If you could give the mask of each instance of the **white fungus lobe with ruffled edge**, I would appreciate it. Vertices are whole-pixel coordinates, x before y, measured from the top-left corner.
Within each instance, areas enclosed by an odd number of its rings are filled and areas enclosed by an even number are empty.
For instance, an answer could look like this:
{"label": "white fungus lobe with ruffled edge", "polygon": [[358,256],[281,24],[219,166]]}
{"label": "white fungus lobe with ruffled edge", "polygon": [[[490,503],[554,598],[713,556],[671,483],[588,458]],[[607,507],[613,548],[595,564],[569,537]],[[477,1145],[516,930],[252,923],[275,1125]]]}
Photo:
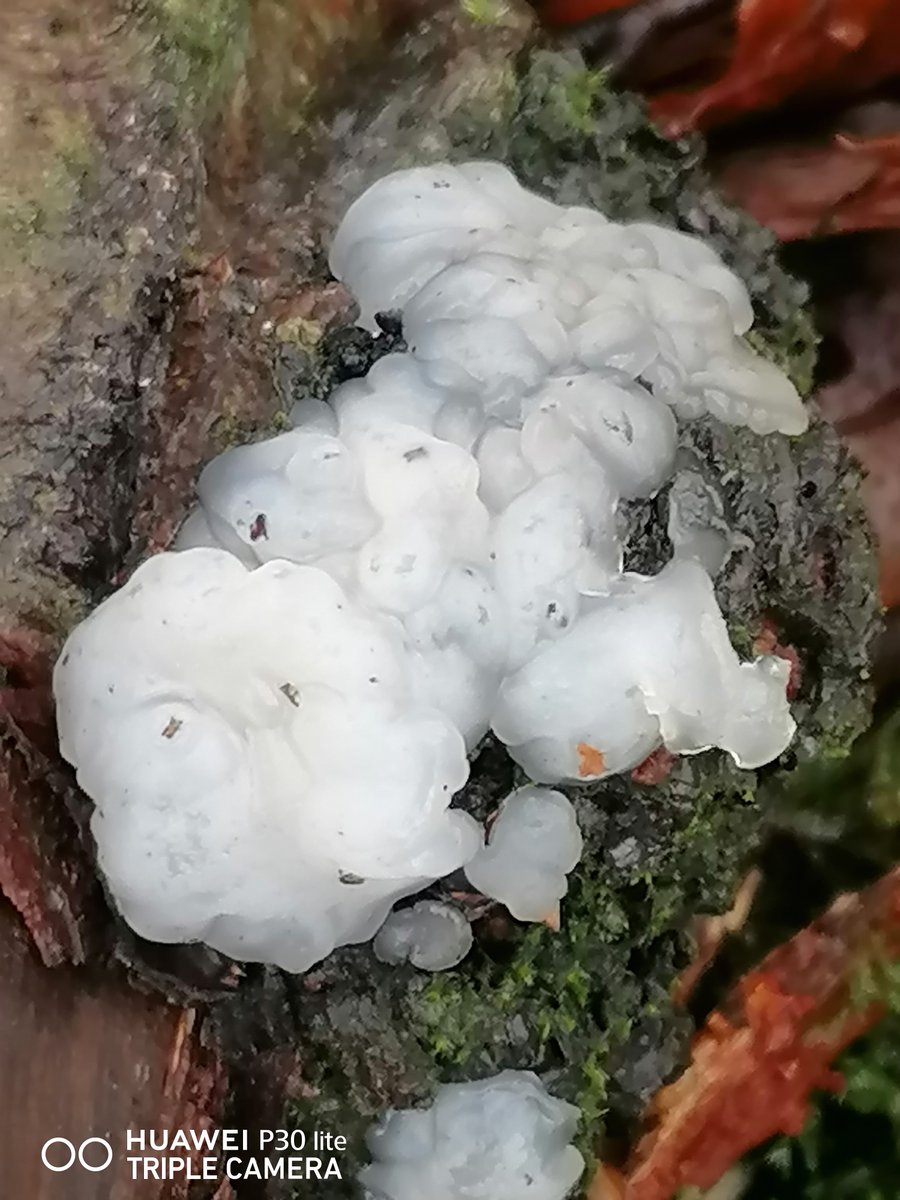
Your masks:
{"label": "white fungus lobe with ruffled edge", "polygon": [[688,418],[706,411],[726,422],[765,432],[802,433],[809,422],[797,392],[784,374],[752,350],[743,337],[752,323],[752,308],[745,286],[700,239],[650,223],[617,224],[588,209],[559,207],[526,191],[508,170],[492,162],[410,168],[381,179],[351,206],[335,237],[330,256],[332,270],[359,298],[363,321],[371,326],[376,312],[402,309],[409,346],[436,386],[483,397],[489,411],[499,413],[556,371],[616,369],[648,383],[652,392]]}
{"label": "white fungus lobe with ruffled edge", "polygon": [[577,1108],[550,1095],[532,1072],[507,1070],[485,1080],[441,1086],[428,1109],[390,1110],[368,1134],[368,1145],[374,1161],[360,1172],[359,1179],[369,1200],[511,1200],[565,1200],[584,1170],[584,1159],[571,1143],[580,1114]]}
{"label": "white fungus lobe with ruffled edge", "polygon": [[761,432],[800,433],[807,418],[790,381],[743,341],[753,315],[744,285],[698,239],[651,225],[619,225],[586,208],[562,208],[528,192],[498,163],[407,169],[381,180],[351,207],[333,242],[332,269],[356,292],[369,325],[379,310],[400,309],[410,351],[389,355],[322,401],[304,399],[292,410],[293,430],[228,452],[207,465],[198,485],[199,504],[169,554],[152,559],[70,636],[54,677],[62,748],[96,807],[93,825],[102,868],[124,916],[140,934],[161,941],[202,940],[227,953],[302,971],[340,945],[372,937],[395,900],[468,862],[483,842],[473,821],[446,806],[468,774],[466,757],[490,727],[537,782],[593,779],[631,768],[662,743],[679,754],[720,746],[745,768],[776,759],[794,734],[781,659],[738,660],[706,574],[739,549],[713,491],[701,498],[684,472],[670,514],[674,561],[653,579],[623,572],[619,503],[650,499],[675,473],[679,420],[704,415]]}
{"label": "white fungus lobe with ruffled edge", "polygon": [[415,968],[434,972],[449,969],[462,961],[472,947],[473,937],[469,922],[460,910],[448,904],[430,900],[426,900],[391,912],[373,940],[373,950],[376,958],[387,964],[396,965],[409,961]]}
{"label": "white fungus lobe with ruffled edge", "polygon": [[466,875],[472,885],[487,896],[501,901],[515,918],[525,921],[542,921],[553,927],[559,926],[559,902],[567,892],[567,875],[579,862],[582,850],[582,840],[574,808],[568,798],[560,792],[540,787],[526,786],[510,794],[502,803],[489,832],[487,844],[464,867]]}
{"label": "white fungus lobe with ruffled edge", "polygon": [[775,655],[742,664],[733,648],[707,572],[696,562],[674,560],[654,578],[624,573],[607,594],[586,601],[578,624],[565,639],[544,643],[524,666],[503,681],[492,727],[532,778],[543,783],[568,778],[598,778],[632,769],[661,744],[678,754],[692,754],[717,746],[727,751],[741,768],[759,768],[787,746],[795,727],[785,699],[790,664]]}
{"label": "white fungus lobe with ruffled edge", "polygon": [[339,945],[368,940],[381,925],[394,901],[462,865],[481,841],[475,822],[447,805],[468,774],[462,737],[445,716],[413,699],[403,642],[397,630],[354,604],[325,572],[279,560],[250,571],[224,551],[198,549],[153,557],[71,635],[54,672],[62,753],[78,767],[78,782],[97,802],[92,823],[103,871],[125,917],[139,935],[162,942],[203,940],[236,958],[274,962],[289,970],[302,972]]}

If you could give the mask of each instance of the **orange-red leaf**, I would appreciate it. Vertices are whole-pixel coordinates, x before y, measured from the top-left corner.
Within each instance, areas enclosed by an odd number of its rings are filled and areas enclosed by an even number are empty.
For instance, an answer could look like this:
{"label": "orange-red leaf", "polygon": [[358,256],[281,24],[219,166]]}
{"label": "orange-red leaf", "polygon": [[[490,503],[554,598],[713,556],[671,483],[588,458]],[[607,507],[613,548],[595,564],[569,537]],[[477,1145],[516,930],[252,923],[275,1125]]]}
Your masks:
{"label": "orange-red leaf", "polygon": [[895,0],[742,0],[738,11],[737,40],[726,73],[707,86],[667,92],[652,100],[651,111],[672,134],[695,128],[709,128],[761,110],[772,109],[792,97],[814,98],[858,93],[900,71],[900,7]]}

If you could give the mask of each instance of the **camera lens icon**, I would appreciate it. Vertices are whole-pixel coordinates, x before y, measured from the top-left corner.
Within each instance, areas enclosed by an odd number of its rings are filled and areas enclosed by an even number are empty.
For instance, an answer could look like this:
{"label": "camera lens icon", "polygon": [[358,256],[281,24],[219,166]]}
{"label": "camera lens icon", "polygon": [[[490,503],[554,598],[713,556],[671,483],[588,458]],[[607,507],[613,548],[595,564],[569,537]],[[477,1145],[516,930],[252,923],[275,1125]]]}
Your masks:
{"label": "camera lens icon", "polygon": [[[42,1147],[41,1158],[43,1165],[49,1170],[56,1173],[62,1173],[72,1168],[76,1161],[87,1171],[96,1173],[106,1170],[111,1163],[113,1156],[112,1148],[109,1142],[99,1137],[92,1137],[85,1139],[78,1148],[68,1139],[61,1137],[54,1137],[46,1141]],[[93,1146],[98,1146],[99,1150],[89,1150]],[[105,1150],[105,1161],[100,1161],[104,1156]]]}

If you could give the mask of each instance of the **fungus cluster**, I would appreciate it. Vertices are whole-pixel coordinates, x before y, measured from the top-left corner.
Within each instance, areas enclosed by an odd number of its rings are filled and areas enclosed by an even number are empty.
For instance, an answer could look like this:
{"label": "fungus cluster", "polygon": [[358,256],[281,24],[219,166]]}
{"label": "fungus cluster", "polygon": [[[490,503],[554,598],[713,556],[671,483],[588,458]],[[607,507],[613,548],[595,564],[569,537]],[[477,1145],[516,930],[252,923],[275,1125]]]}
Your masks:
{"label": "fungus cluster", "polygon": [[[525,803],[505,810],[487,853],[478,824],[449,803],[468,775],[467,755],[491,727],[532,779],[547,783],[591,780],[633,768],[659,745],[684,755],[719,746],[749,769],[780,755],[795,731],[785,695],[788,665],[773,656],[742,663],[731,645],[710,576],[733,550],[714,488],[704,499],[688,486],[670,513],[673,560],[654,578],[624,571],[619,503],[651,498],[676,471],[677,420],[706,415],[762,433],[801,433],[807,418],[792,384],[743,340],[753,315],[745,287],[703,242],[660,226],[614,224],[590,209],[560,207],[527,191],[498,163],[401,170],[375,184],[350,208],[333,241],[331,268],[358,296],[363,324],[399,311],[408,347],[335,391],[329,402],[301,401],[289,433],[228,451],[204,470],[198,504],[172,551],[152,558],[72,633],[56,668],[61,747],[96,806],[92,824],[103,870],[123,914],[141,935],[164,941],[203,940],[230,954],[304,971],[337,946],[371,938],[395,900],[474,860],[475,877],[499,871],[501,843],[516,843],[515,812],[530,820]],[[550,822],[560,844],[545,892],[551,904],[577,854],[572,824]],[[505,879],[495,887],[525,914]]]}

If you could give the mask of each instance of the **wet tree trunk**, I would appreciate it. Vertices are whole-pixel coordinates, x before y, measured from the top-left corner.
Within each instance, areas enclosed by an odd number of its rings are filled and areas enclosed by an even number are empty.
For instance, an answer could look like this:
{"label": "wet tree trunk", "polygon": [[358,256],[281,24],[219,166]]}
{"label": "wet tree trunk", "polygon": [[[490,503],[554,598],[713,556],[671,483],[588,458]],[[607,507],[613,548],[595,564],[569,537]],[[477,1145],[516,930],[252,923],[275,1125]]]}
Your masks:
{"label": "wet tree trunk", "polygon": [[[157,1199],[182,1194],[186,1185],[132,1180],[120,1146],[125,1128],[202,1128],[223,1112],[227,1076],[188,986],[172,998],[145,964],[139,981],[120,960],[129,956],[96,877],[86,825],[87,807],[57,754],[49,683],[52,660],[68,629],[147,551],[165,546],[184,514],[199,466],[229,441],[269,422],[278,405],[269,370],[271,348],[260,330],[289,309],[304,320],[326,322],[344,303],[341,292],[301,290],[313,246],[306,226],[296,221],[285,236],[274,214],[287,206],[279,179],[263,179],[255,155],[263,116],[271,117],[273,141],[309,100],[324,47],[350,34],[341,14],[288,0],[142,0],[8,0],[0,43],[0,550],[0,1076],[5,1114],[0,1131],[0,1170],[9,1193],[41,1200]],[[117,1151],[113,1166],[104,1173],[51,1173],[40,1162],[41,1147],[51,1137],[82,1138],[108,1136]],[[250,219],[243,189],[256,186],[264,198]],[[374,7],[365,29],[376,29]]]}

